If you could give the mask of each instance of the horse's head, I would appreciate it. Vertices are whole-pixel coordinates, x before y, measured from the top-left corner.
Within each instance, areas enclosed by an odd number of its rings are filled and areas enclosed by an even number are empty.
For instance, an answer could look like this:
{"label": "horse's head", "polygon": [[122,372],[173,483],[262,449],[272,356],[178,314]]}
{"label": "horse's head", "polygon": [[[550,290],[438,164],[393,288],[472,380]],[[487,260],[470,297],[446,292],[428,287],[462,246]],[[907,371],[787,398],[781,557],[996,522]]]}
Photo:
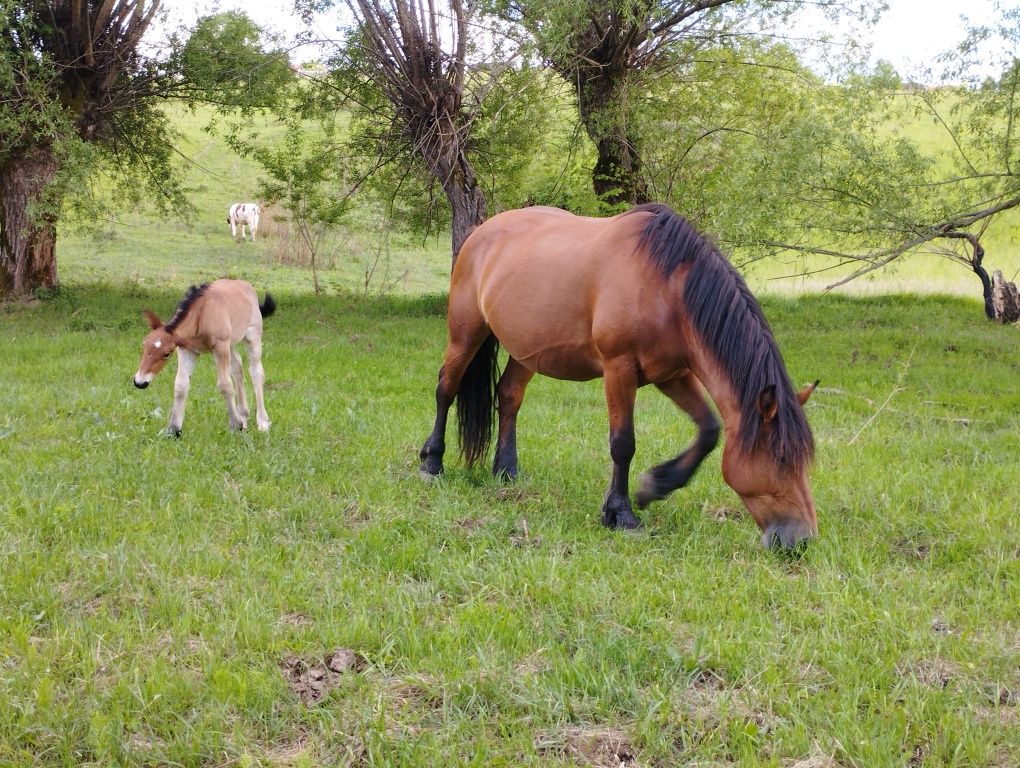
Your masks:
{"label": "horse's head", "polygon": [[134,385],[140,389],[146,388],[156,375],[162,370],[170,356],[177,347],[182,345],[182,340],[173,331],[168,331],[157,315],[150,310],[144,310],[143,313],[152,331],[143,340],[143,350],[140,365],[133,379]]}
{"label": "horse's head", "polygon": [[[771,436],[784,415],[774,387],[769,386],[758,397],[757,409],[762,422],[760,438],[752,451],[745,451],[739,439],[727,439],[723,452],[722,469],[725,480],[740,496],[751,515],[763,532],[762,544],[770,548],[793,549],[817,535],[817,517],[808,477],[809,459],[790,461],[788,457],[776,454]],[[797,402],[789,399],[785,407],[798,409],[808,400],[818,381],[797,394]]]}

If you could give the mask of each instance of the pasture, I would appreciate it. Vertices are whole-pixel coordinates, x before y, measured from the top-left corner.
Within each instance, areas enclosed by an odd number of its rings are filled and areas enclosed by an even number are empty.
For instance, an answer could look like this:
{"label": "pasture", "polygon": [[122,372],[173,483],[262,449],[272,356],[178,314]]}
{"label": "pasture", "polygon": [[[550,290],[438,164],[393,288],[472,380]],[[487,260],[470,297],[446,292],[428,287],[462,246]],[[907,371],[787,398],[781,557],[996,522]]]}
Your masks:
{"label": "pasture", "polygon": [[[432,425],[434,380],[445,338],[444,296],[363,298],[346,292],[317,298],[297,290],[283,269],[257,275],[256,287],[272,289],[280,308],[266,321],[264,362],[271,433],[229,433],[209,355],[198,360],[182,440],[163,437],[174,384],[171,366],[144,392],[131,386],[145,330],[141,308],[169,315],[192,272],[160,291],[135,274],[109,284],[86,282],[82,258],[69,256],[63,291],[38,303],[0,306],[0,559],[0,763],[16,765],[355,766],[519,765],[664,766],[1011,766],[1020,761],[1020,537],[1017,448],[1020,431],[1020,364],[1017,329],[984,323],[977,301],[933,296],[764,298],[763,303],[795,383],[823,379],[806,410],[818,443],[813,482],[821,536],[799,560],[780,557],[758,546],[759,532],[721,478],[716,450],[687,489],[641,513],[646,528],[631,535],[604,530],[597,515],[608,478],[607,421],[600,383],[532,382],[518,422],[522,479],[507,487],[464,467],[451,452],[445,477],[428,485],[419,480],[417,451]],[[661,394],[646,388],[637,395],[635,473],[677,452],[694,428]],[[202,274],[229,272],[213,260]]]}

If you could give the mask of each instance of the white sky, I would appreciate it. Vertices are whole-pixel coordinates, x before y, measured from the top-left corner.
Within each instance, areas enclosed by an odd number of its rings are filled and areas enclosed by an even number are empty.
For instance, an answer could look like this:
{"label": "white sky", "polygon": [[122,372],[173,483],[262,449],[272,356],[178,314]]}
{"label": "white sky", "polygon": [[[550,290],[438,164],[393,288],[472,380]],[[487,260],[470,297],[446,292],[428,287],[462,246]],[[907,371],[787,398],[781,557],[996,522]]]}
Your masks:
{"label": "white sky", "polygon": [[[927,67],[935,67],[934,56],[951,48],[961,40],[964,33],[961,17],[966,16],[974,23],[985,23],[995,18],[995,6],[1008,0],[887,0],[889,8],[875,27],[850,31],[862,45],[871,45],[872,61],[883,59],[890,61],[904,78],[917,75]],[[293,0],[165,0],[163,5],[171,12],[171,27],[178,23],[190,24],[196,19],[217,9],[242,9],[261,26],[281,32],[289,38],[302,28],[301,20],[293,13]],[[339,12],[318,20],[315,32],[322,37],[329,38],[335,36]],[[315,58],[315,50],[295,52],[291,59],[298,61]],[[811,29],[804,29],[803,36],[813,36]]]}

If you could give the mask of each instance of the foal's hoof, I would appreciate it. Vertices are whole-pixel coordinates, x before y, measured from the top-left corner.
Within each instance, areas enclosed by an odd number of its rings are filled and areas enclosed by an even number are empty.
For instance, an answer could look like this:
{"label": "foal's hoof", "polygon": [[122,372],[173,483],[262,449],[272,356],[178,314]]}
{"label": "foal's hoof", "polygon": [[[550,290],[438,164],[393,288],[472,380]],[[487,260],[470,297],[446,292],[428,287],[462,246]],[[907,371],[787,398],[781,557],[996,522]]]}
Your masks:
{"label": "foal's hoof", "polygon": [[182,428],[168,427],[166,431],[166,435],[176,439],[180,439],[182,434]]}

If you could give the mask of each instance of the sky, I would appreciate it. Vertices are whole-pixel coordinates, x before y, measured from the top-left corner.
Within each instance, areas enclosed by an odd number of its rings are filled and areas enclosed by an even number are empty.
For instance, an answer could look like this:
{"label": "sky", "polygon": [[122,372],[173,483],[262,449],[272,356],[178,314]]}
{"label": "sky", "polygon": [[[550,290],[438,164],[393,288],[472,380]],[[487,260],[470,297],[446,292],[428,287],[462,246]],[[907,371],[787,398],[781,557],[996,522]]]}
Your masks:
{"label": "sky", "polygon": [[[934,56],[951,48],[962,39],[964,32],[960,16],[965,16],[975,23],[987,22],[995,18],[995,5],[1009,0],[887,0],[889,8],[874,28],[855,29],[847,31],[862,44],[871,46],[872,61],[883,59],[890,62],[904,78],[929,79],[919,74],[927,67],[934,66]],[[169,8],[172,22],[190,23],[216,9],[241,9],[263,27],[274,29],[291,38],[301,27],[301,22],[293,11],[293,0],[218,0],[164,0],[164,6]],[[335,37],[338,14],[318,19],[316,31],[322,38]],[[315,50],[295,53],[292,57],[296,62],[315,57]],[[804,27],[802,36],[813,36],[816,30]],[[994,73],[990,70],[981,75]]]}

